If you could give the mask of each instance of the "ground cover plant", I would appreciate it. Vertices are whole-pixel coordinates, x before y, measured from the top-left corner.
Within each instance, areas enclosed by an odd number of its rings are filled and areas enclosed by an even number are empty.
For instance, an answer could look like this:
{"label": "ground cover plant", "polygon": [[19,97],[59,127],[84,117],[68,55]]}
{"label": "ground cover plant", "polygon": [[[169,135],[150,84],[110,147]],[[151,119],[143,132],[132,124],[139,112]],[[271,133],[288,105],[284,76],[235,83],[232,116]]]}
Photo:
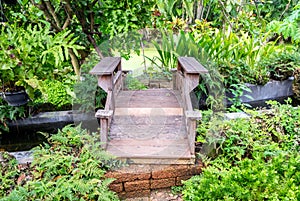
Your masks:
{"label": "ground cover plant", "polygon": [[[300,135],[300,108],[295,108],[288,104],[280,104],[270,100],[271,110],[263,112],[249,110],[245,110],[252,117],[225,121],[220,120],[218,116],[212,115],[212,111],[204,115],[203,123],[198,128],[199,135],[197,141],[203,144],[200,154],[206,166],[201,175],[193,177],[184,184],[183,196],[185,200],[300,200],[300,157],[299,153]],[[214,116],[215,120],[210,117]]]}
{"label": "ground cover plant", "polygon": [[34,159],[29,168],[22,169],[17,163],[15,159],[9,159],[8,153],[3,155],[7,162],[1,162],[0,167],[2,174],[0,179],[1,183],[0,192],[0,200],[118,200],[116,194],[108,190],[108,186],[112,181],[112,179],[105,179],[104,174],[107,170],[118,166],[119,162],[115,160],[100,148],[100,144],[96,134],[91,134],[84,130],[79,126],[75,127],[67,126],[48,139],[49,143],[38,147],[34,148]]}

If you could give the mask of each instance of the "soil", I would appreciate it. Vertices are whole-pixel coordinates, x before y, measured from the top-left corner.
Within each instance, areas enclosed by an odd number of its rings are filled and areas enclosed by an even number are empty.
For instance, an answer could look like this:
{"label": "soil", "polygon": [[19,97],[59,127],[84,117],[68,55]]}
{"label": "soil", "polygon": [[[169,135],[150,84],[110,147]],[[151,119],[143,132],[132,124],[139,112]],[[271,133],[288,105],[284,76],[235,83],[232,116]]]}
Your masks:
{"label": "soil", "polygon": [[123,200],[126,201],[183,201],[182,196],[179,194],[175,195],[172,193],[170,188],[166,188],[168,189],[163,189],[155,190],[151,191],[151,195],[148,197],[130,198]]}

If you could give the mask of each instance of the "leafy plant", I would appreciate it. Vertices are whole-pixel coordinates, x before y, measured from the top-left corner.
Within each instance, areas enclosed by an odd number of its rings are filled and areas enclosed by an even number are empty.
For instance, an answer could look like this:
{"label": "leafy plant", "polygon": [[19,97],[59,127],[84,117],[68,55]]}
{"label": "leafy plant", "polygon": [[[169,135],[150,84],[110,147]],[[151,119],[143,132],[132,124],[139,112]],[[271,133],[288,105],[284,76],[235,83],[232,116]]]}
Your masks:
{"label": "leafy plant", "polygon": [[15,107],[7,105],[1,98],[0,101],[0,133],[1,135],[2,131],[8,131],[9,127],[8,129],[7,121],[15,120],[19,118],[22,118],[26,116],[26,112],[25,108],[21,106],[22,107]]}
{"label": "leafy plant", "polygon": [[280,104],[275,101],[268,101],[271,106],[271,110],[267,112],[260,112],[248,109],[244,111],[252,116],[248,118],[242,118],[224,121],[222,117],[215,113],[209,112],[203,113],[202,123],[198,128],[198,133],[197,140],[203,144],[199,155],[203,160],[206,167],[201,175],[195,177],[184,183],[183,192],[183,196],[184,200],[281,200],[296,200],[300,198],[300,190],[298,187],[300,183],[299,170],[299,153],[300,125],[298,121],[300,114],[300,109],[290,105],[291,100],[287,100],[287,104]]}
{"label": "leafy plant", "polygon": [[125,84],[127,89],[132,90],[144,90],[148,88],[141,82],[136,78],[131,75],[127,75],[126,77]]}
{"label": "leafy plant", "polygon": [[300,68],[296,68],[298,69],[295,69],[294,74],[294,78],[295,78],[293,83],[293,87],[291,88],[293,88],[294,96],[296,99],[300,100]]}
{"label": "leafy plant", "polygon": [[69,59],[68,49],[72,49],[75,53],[83,47],[75,44],[76,38],[67,30],[53,36],[53,34],[48,23],[44,24],[39,23],[38,25],[23,27],[15,24],[2,26],[0,37],[2,41],[0,54],[1,74],[0,80],[2,84],[2,90],[6,91],[15,88],[15,86],[23,86],[32,98],[34,95],[34,89],[38,88],[41,81],[47,79],[53,79],[55,70],[60,70],[64,68],[66,64],[64,62]]}
{"label": "leafy plant", "polygon": [[59,81],[53,80],[46,80],[42,82],[40,87],[38,88],[43,92],[41,97],[33,102],[36,104],[41,103],[49,103],[53,105],[58,109],[62,108],[66,106],[71,106],[73,102],[72,102],[74,95],[73,89],[73,85],[75,82],[75,80],[68,80],[69,84],[65,81],[64,83]]}
{"label": "leafy plant", "polygon": [[9,194],[13,189],[13,187],[17,184],[15,183],[20,173],[20,172],[18,168],[16,159],[9,155],[8,153],[4,152],[0,152],[0,157],[2,160],[0,163],[0,169],[1,173],[0,182],[1,183],[0,188],[0,198],[1,198]]}
{"label": "leafy plant", "polygon": [[115,167],[118,163],[113,162],[112,157],[107,155],[105,151],[102,150],[96,134],[90,134],[85,130],[78,127],[67,126],[57,133],[49,138],[49,144],[34,149],[34,159],[32,163],[33,174],[31,179],[22,186],[18,186],[7,196],[0,200],[38,200],[36,199],[46,200],[118,200],[116,194],[108,190],[108,185],[113,180],[104,178],[104,174],[107,169]]}
{"label": "leafy plant", "polygon": [[[208,145],[210,144],[214,144],[214,148],[220,158],[225,162],[229,164],[232,164],[245,158],[253,158],[255,153],[262,153],[268,156],[278,152],[279,151],[298,151],[297,145],[298,143],[300,133],[300,123],[295,119],[298,119],[300,114],[299,108],[294,108],[288,104],[284,104],[282,105],[274,101],[270,101],[269,103],[272,109],[270,113],[260,113],[247,109],[243,109],[253,117],[249,118],[236,119],[228,121],[219,121],[216,115],[212,116],[213,118],[207,118],[199,128],[202,140],[204,138]],[[207,150],[203,149],[203,154],[205,154]],[[291,99],[287,102],[290,103]]]}
{"label": "leafy plant", "polygon": [[99,87],[98,87],[97,83],[97,78],[94,76],[89,74],[89,71],[98,63],[100,59],[98,55],[94,52],[92,52],[86,59],[84,64],[82,64],[81,71],[81,80],[77,81],[74,86],[75,99],[74,100],[74,109],[77,109],[81,111],[88,112],[93,112],[97,109],[104,108],[105,101],[107,96],[106,92]]}
{"label": "leafy plant", "polygon": [[148,58],[152,63],[159,67],[162,72],[167,72],[171,69],[176,67],[177,63],[177,58],[180,56],[192,56],[196,58],[201,61],[206,62],[207,56],[202,50],[202,48],[199,48],[192,35],[181,30],[177,35],[171,31],[166,32],[162,31],[162,39],[160,45],[157,41],[152,41],[152,42],[156,49],[159,55],[152,58]]}
{"label": "leafy plant", "polygon": [[283,51],[285,52],[280,52],[275,54],[269,59],[265,61],[264,60],[263,66],[264,66],[269,69],[270,73],[270,78],[274,79],[275,80],[285,80],[293,76],[295,69],[300,67],[300,54],[294,51]]}
{"label": "leafy plant", "polygon": [[235,112],[235,111],[239,111],[242,106],[250,107],[252,106],[246,103],[242,103],[242,102],[240,98],[243,96],[244,96],[251,100],[253,99],[252,97],[248,95],[244,95],[244,92],[251,92],[251,89],[246,86],[247,85],[241,84],[232,84],[228,90],[229,92],[228,96],[228,100],[230,103],[230,109],[228,110]]}
{"label": "leafy plant", "polygon": [[230,169],[210,167],[206,168],[200,176],[196,176],[184,183],[185,186],[183,192],[183,196],[184,200],[263,200],[300,200],[300,191],[299,187],[300,181],[299,173],[300,169],[299,163],[300,157],[299,155],[290,155],[280,154],[267,161],[260,157],[253,159],[246,159],[238,163],[237,166]]}
{"label": "leafy plant", "polygon": [[289,37],[291,37],[292,41],[299,45],[300,41],[300,30],[299,26],[300,16],[300,3],[298,2],[297,6],[296,4],[291,14],[282,20],[283,21],[274,20],[268,25],[268,29],[278,34],[282,34],[285,40],[286,39]]}

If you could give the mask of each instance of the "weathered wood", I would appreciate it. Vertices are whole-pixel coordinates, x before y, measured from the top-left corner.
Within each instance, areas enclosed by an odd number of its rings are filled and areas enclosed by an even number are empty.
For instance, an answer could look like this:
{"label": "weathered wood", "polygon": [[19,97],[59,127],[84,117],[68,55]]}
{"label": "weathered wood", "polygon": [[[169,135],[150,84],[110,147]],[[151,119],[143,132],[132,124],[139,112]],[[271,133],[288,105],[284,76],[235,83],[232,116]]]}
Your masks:
{"label": "weathered wood", "polygon": [[201,65],[194,57],[178,57],[178,66],[177,70],[182,72],[183,71],[190,74],[201,74],[208,73],[208,70]]}
{"label": "weathered wood", "polygon": [[169,164],[190,164],[194,162],[194,156],[191,154],[186,130],[185,119],[180,101],[182,102],[179,92],[168,89],[149,89],[151,90],[133,91],[121,91],[117,97],[115,107],[114,117],[111,125],[107,150],[112,154],[117,156],[121,159],[129,160],[135,163],[145,163],[150,164],[154,163]]}
{"label": "weathered wood", "polygon": [[173,90],[165,89],[152,89],[152,90],[130,91],[121,91],[116,100],[116,107],[121,108],[180,108],[180,104],[179,103],[178,98]]}
{"label": "weathered wood", "polygon": [[179,57],[177,71],[173,70],[173,90],[167,89],[154,89],[138,91],[122,91],[123,85],[123,78],[126,73],[122,72],[120,58],[106,58],[96,66],[90,73],[98,75],[98,83],[107,93],[107,98],[104,110],[96,113],[96,117],[100,118],[101,130],[101,140],[104,146],[111,154],[115,155],[119,158],[136,162],[137,163],[187,164],[194,163],[195,157],[195,138],[197,122],[201,117],[201,113],[193,110],[190,93],[198,85],[200,73],[207,73],[207,70],[193,58],[189,57]]}
{"label": "weathered wood", "polygon": [[194,111],[188,110],[190,111],[186,111],[185,114],[187,122],[186,121],[187,129],[187,133],[189,142],[189,146],[191,151],[191,154],[194,155],[195,153],[195,142],[196,132],[197,124],[197,120],[200,120],[202,116],[200,111]]}
{"label": "weathered wood", "polygon": [[98,77],[98,84],[106,93],[109,89],[112,90],[114,86],[114,80],[116,80],[116,75],[118,75],[119,76],[122,71],[121,66],[121,58],[119,57],[104,57],[90,72],[90,74],[97,75]]}
{"label": "weathered wood", "polygon": [[98,84],[106,93],[107,91],[107,96],[104,110],[96,112],[96,117],[100,118],[100,137],[103,144],[103,148],[106,148],[107,144],[108,136],[108,132],[112,121],[112,117],[115,109],[115,100],[119,92],[122,88],[123,84],[122,82],[123,78],[121,66],[121,57],[104,57],[90,72],[90,74],[98,75]]}
{"label": "weathered wood", "polygon": [[120,71],[121,69],[121,57],[104,57],[90,72],[90,74],[97,75],[110,75],[114,72],[116,71]]}
{"label": "weathered wood", "polygon": [[199,111],[186,111],[185,114],[186,117],[192,120],[201,120],[202,116],[201,112]]}
{"label": "weathered wood", "polygon": [[188,136],[189,145],[191,154],[194,154],[195,144],[195,137],[197,124],[197,120],[201,119],[201,115],[194,111],[192,104],[190,95],[191,91],[197,87],[199,83],[199,78],[200,74],[208,73],[208,70],[203,67],[195,58],[191,57],[179,57],[178,60],[177,72],[175,78],[176,82],[174,88],[179,90],[183,101],[183,106],[185,114],[186,131]]}
{"label": "weathered wood", "polygon": [[172,68],[171,70],[172,74],[172,89],[174,90],[178,90],[176,87],[176,77],[177,69],[176,68]]}
{"label": "weathered wood", "polygon": [[111,74],[109,75],[104,75],[98,76],[98,86],[99,86],[106,92],[108,92],[108,90],[111,90],[113,86],[113,75]]}
{"label": "weathered wood", "polygon": [[113,111],[111,110],[98,110],[95,115],[96,118],[100,118],[100,139],[102,143],[102,148],[106,149],[108,140],[109,123],[109,119],[111,119],[113,114]]}

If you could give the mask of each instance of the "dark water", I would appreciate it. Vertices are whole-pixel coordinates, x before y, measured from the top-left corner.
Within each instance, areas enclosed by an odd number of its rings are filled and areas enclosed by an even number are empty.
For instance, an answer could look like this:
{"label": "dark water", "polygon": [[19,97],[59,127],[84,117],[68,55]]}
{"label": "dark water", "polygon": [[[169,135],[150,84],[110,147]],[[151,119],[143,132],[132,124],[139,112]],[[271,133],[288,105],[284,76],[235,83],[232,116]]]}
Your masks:
{"label": "dark water", "polygon": [[23,132],[19,133],[7,132],[8,133],[4,133],[0,134],[0,150],[3,151],[7,151],[11,152],[16,151],[26,151],[31,149],[45,142],[47,142],[47,138],[46,135],[36,132],[35,133],[31,132]]}

